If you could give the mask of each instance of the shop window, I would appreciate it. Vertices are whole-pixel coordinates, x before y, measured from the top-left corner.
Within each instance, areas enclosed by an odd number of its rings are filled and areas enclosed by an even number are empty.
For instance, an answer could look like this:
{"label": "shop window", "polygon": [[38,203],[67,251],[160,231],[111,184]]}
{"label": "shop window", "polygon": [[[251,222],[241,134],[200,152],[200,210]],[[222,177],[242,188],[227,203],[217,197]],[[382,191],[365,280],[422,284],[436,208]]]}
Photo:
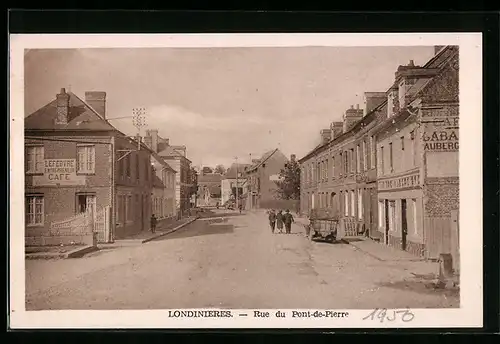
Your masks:
{"label": "shop window", "polygon": [[44,146],[27,146],[26,149],[26,171],[29,173],[43,173],[44,161]]}
{"label": "shop window", "polygon": [[417,235],[418,235],[418,226],[417,207],[417,201],[416,199],[412,199],[411,203],[411,207],[413,224],[414,234]]}
{"label": "shop window", "polygon": [[384,228],[385,226],[385,215],[384,202],[382,199],[378,204],[378,214],[379,224],[379,228]]}
{"label": "shop window", "polygon": [[44,199],[43,195],[27,195],[25,199],[25,221],[27,226],[43,226],[44,222]]}
{"label": "shop window", "polygon": [[95,146],[91,145],[77,145],[77,159],[78,173],[95,173]]}
{"label": "shop window", "polygon": [[396,205],[395,201],[389,201],[389,231],[393,232],[395,231],[396,215]]}

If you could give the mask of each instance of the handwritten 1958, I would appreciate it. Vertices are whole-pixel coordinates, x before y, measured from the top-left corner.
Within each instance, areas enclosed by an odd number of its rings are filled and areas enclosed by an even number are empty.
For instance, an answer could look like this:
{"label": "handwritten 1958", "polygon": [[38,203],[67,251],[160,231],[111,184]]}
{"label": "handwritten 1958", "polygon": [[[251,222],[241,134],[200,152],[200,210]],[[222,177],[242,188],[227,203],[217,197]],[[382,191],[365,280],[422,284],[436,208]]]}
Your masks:
{"label": "handwritten 1958", "polygon": [[390,321],[400,320],[404,322],[409,322],[413,320],[415,316],[409,309],[401,310],[392,310],[388,311],[388,310],[384,308],[383,309],[375,308],[370,314],[363,318],[363,320],[374,320],[378,319],[381,323],[385,320]]}

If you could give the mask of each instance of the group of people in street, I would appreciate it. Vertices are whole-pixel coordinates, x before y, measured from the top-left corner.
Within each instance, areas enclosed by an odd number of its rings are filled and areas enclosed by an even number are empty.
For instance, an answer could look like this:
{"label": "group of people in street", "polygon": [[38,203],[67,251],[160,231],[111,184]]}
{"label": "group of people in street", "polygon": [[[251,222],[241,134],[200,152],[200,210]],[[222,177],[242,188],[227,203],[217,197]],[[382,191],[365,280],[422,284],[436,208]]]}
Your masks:
{"label": "group of people in street", "polygon": [[278,233],[283,233],[283,227],[284,225],[286,234],[291,234],[291,226],[294,221],[294,219],[292,215],[288,209],[283,213],[282,209],[277,212],[272,208],[268,213],[268,218],[272,233],[274,234],[276,228],[278,231]]}

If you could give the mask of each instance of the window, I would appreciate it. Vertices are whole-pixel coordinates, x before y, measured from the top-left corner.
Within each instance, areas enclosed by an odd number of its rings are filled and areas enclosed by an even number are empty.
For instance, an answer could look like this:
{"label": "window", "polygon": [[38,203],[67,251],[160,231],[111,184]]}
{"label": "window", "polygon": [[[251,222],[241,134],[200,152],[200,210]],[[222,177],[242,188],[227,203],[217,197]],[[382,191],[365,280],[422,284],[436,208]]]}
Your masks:
{"label": "window", "polygon": [[351,202],[350,207],[350,216],[355,216],[355,195],[354,190],[351,190],[350,193],[350,198]]}
{"label": "window", "polygon": [[325,160],[325,179],[327,179],[328,181],[329,175],[329,169],[330,159],[326,159],[328,160]]}
{"label": "window", "polygon": [[366,141],[363,141],[362,144],[363,163],[363,170],[366,171],[368,170],[367,159],[367,152]]}
{"label": "window", "polygon": [[336,174],[335,176],[335,159],[336,158],[332,157],[331,172],[332,170],[332,178],[335,178]]}
{"label": "window", "polygon": [[376,156],[376,147],[375,143],[374,136],[371,136],[370,139],[370,166],[371,168],[375,168]]}
{"label": "window", "polygon": [[360,147],[361,146],[357,145],[356,150],[356,171],[358,174],[361,170],[360,161],[361,156],[360,155]]}
{"label": "window", "polygon": [[382,145],[380,148],[380,154],[379,158],[380,162],[380,166],[381,174],[383,174],[385,173],[384,168],[384,148]]}
{"label": "window", "polygon": [[414,234],[417,235],[418,235],[418,229],[417,210],[417,201],[416,199],[412,199],[411,204],[412,214],[413,224]]}
{"label": "window", "polygon": [[390,166],[390,172],[393,172],[393,145],[391,141],[389,144],[389,158],[390,162],[389,160]]}
{"label": "window", "polygon": [[26,198],[25,221],[27,226],[39,226],[43,225],[44,221],[44,199],[42,195],[27,195]]}
{"label": "window", "polygon": [[340,171],[339,175],[342,176],[343,174],[344,168],[343,159],[343,155],[341,151],[340,156]]}
{"label": "window", "polygon": [[345,151],[344,154],[344,172],[347,176],[349,169],[349,160],[348,151]]}
{"label": "window", "polygon": [[28,173],[44,173],[43,167],[44,161],[44,146],[27,146],[26,149],[26,162],[27,166],[26,169]]}
{"label": "window", "polygon": [[95,173],[95,146],[80,146],[80,144],[77,148],[78,171],[80,173]]}
{"label": "window", "polygon": [[145,159],[145,180],[148,181],[149,179],[149,175],[150,173],[149,169],[150,163],[148,159]]}
{"label": "window", "polygon": [[404,151],[404,140],[405,140],[404,136],[401,136],[400,141],[401,139],[401,150]]}
{"label": "window", "polygon": [[362,189],[358,189],[358,200],[357,198],[358,204],[358,219],[361,220],[363,219],[363,204]]}
{"label": "window", "polygon": [[355,172],[355,167],[356,169],[355,163],[356,165],[355,154],[354,149],[350,149],[350,158],[351,156],[350,163],[350,173]]}
{"label": "window", "polygon": [[381,200],[378,205],[379,205],[378,209],[379,227],[380,228],[384,228],[385,226],[385,215],[384,206],[384,202],[385,201]]}
{"label": "window", "polygon": [[345,216],[349,216],[349,199],[348,201],[349,196],[348,191],[345,191],[344,194],[344,210]]}
{"label": "window", "polygon": [[396,218],[395,220],[396,213],[396,209],[395,201],[389,201],[389,231],[395,231],[395,226]]}

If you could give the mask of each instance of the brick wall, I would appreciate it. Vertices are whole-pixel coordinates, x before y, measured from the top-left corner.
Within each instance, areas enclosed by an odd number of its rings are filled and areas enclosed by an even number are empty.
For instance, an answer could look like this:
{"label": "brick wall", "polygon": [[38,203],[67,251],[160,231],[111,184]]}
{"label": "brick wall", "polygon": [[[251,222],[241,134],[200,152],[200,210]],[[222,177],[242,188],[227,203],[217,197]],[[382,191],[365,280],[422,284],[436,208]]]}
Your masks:
{"label": "brick wall", "polygon": [[459,189],[458,178],[440,178],[440,179],[432,181],[432,184],[427,181],[424,191],[425,192],[424,205],[426,217],[446,217],[450,216],[452,210],[459,209]]}

